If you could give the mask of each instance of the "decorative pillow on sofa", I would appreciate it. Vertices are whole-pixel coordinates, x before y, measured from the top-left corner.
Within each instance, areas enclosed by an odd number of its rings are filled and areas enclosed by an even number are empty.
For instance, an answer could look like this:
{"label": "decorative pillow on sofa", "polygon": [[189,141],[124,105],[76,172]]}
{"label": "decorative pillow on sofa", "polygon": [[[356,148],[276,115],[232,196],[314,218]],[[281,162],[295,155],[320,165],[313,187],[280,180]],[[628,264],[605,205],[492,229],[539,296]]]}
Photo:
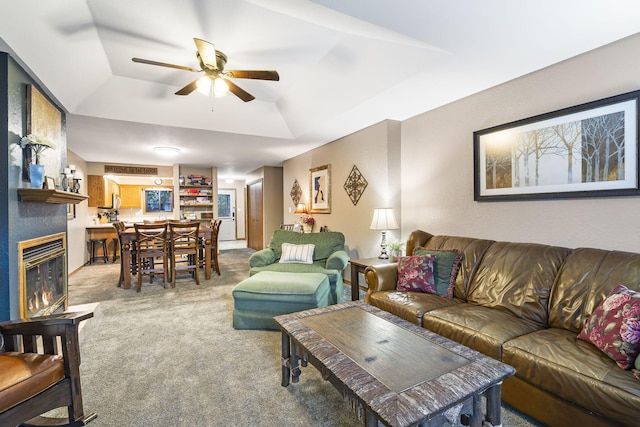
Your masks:
{"label": "decorative pillow on sofa", "polygon": [[434,276],[433,272],[435,255],[423,255],[421,256],[406,256],[398,258],[398,278],[397,289],[401,291],[414,291],[436,293]]}
{"label": "decorative pillow on sofa", "polygon": [[452,250],[430,250],[419,246],[414,248],[413,255],[435,255],[434,271],[435,281],[435,293],[444,297],[449,298],[453,297],[456,279],[461,263],[463,256],[462,252],[456,249]]}
{"label": "decorative pillow on sofa", "polygon": [[623,285],[618,285],[594,311],[590,316],[578,338],[592,343],[611,358],[623,369],[628,369],[632,367],[636,358],[640,352],[640,293],[629,289]]}
{"label": "decorative pillow on sofa", "polygon": [[296,245],[289,243],[282,243],[282,254],[280,258],[279,263],[292,263],[313,264],[313,256],[315,245],[313,244],[308,244]]}

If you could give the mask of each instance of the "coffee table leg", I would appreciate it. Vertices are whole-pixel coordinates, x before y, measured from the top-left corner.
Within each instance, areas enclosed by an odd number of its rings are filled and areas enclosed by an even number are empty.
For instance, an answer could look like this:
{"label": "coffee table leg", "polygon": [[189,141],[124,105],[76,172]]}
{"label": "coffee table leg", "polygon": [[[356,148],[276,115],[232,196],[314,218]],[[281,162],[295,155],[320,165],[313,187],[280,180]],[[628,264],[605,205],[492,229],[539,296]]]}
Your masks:
{"label": "coffee table leg", "polygon": [[489,388],[486,393],[487,405],[487,420],[494,426],[501,426],[501,382]]}
{"label": "coffee table leg", "polygon": [[291,346],[291,358],[290,356],[291,364],[291,379],[293,383],[297,383],[299,381],[299,377],[301,373],[299,366],[299,360],[297,344],[292,339]]}
{"label": "coffee table leg", "polygon": [[283,331],[282,334],[282,381],[281,386],[285,387],[289,385],[290,377],[290,363],[291,359],[290,344],[290,338],[288,334]]}
{"label": "coffee table leg", "polygon": [[481,396],[478,394],[473,394],[473,413],[470,422],[470,427],[482,427],[483,422],[483,418],[482,403]]}
{"label": "coffee table leg", "polygon": [[365,416],[365,427],[377,427],[378,425],[378,420],[374,413],[370,411],[366,411]]}

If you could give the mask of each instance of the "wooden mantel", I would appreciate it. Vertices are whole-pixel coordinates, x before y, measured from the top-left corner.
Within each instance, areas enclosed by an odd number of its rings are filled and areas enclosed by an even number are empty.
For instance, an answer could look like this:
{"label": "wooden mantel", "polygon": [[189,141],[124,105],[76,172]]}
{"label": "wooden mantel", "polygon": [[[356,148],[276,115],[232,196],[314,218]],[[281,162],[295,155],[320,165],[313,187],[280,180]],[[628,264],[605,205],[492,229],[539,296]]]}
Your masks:
{"label": "wooden mantel", "polygon": [[88,199],[88,196],[76,193],[52,189],[24,188],[17,189],[21,201],[26,202],[35,202],[59,204],[77,204],[84,200]]}

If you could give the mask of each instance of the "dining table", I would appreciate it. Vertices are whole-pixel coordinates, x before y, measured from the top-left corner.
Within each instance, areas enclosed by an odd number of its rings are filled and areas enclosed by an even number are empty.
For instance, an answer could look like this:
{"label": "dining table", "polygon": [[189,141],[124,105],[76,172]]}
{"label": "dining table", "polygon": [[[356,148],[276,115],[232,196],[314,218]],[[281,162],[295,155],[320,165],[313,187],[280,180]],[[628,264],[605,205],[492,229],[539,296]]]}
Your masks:
{"label": "dining table", "polygon": [[[121,252],[120,257],[124,274],[122,286],[125,289],[130,289],[131,285],[131,249],[136,239],[135,227],[127,227],[124,232],[120,235],[121,241]],[[199,235],[202,238],[204,251],[204,261],[205,279],[209,280],[211,278],[212,264],[211,250],[212,248],[212,242],[211,238],[212,234],[212,228],[200,226]]]}

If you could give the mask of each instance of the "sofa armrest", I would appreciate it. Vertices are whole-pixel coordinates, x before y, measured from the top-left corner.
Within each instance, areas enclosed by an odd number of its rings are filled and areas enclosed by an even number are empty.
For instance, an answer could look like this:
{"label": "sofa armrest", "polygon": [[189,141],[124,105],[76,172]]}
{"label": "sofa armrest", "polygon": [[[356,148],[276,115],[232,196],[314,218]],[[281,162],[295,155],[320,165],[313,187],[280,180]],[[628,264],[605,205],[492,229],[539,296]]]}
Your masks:
{"label": "sofa armrest", "polygon": [[326,269],[331,269],[335,270],[342,271],[346,269],[349,259],[348,253],[342,249],[338,251],[334,252],[327,258],[326,265]]}
{"label": "sofa armrest", "polygon": [[249,263],[250,267],[263,267],[274,263],[276,260],[275,254],[273,250],[268,248],[258,251],[251,255],[249,259]]}
{"label": "sofa armrest", "polygon": [[397,287],[398,274],[397,273],[397,263],[391,263],[375,266],[368,266],[365,270],[364,275],[368,288],[366,296],[364,301],[368,303],[371,295],[376,292],[386,290],[395,290]]}

